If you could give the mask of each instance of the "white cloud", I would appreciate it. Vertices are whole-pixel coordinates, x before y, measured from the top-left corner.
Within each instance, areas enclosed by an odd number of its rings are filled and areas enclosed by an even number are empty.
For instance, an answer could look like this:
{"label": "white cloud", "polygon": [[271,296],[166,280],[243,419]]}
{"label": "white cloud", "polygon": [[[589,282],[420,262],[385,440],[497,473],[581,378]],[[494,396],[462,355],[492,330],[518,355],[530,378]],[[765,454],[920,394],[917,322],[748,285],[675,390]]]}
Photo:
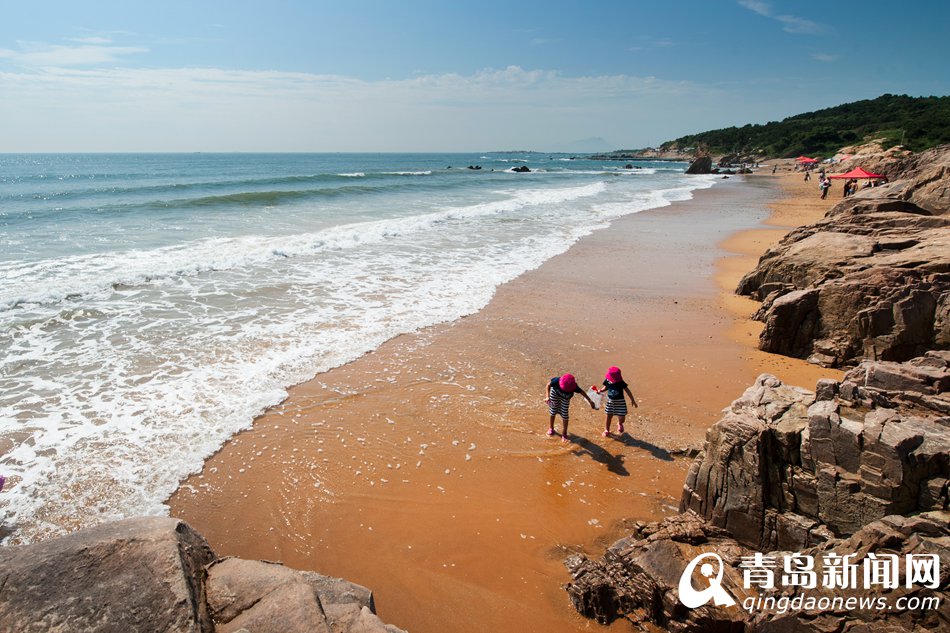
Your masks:
{"label": "white cloud", "polygon": [[0,49],[0,56],[22,66],[45,67],[70,67],[120,63],[125,56],[148,52],[147,48],[135,46],[107,46],[109,40],[99,37],[76,39],[77,45],[52,45],[44,43],[18,41],[18,50]]}
{"label": "white cloud", "polygon": [[69,41],[85,44],[98,45],[111,44],[112,40],[110,38],[97,36],[90,36],[88,37],[71,38]]}
{"label": "white cloud", "polygon": [[659,38],[651,36],[639,36],[636,40],[637,43],[626,48],[630,52],[637,52],[654,48],[668,48],[676,45],[676,42],[669,38]]}
{"label": "white cloud", "polygon": [[814,53],[810,56],[815,60],[825,62],[831,62],[835,61],[839,59],[838,55],[829,54],[825,53]]}
{"label": "white cloud", "polygon": [[772,14],[771,7],[768,3],[758,0],[739,0],[740,5],[759,14],[770,18]]}
{"label": "white cloud", "polygon": [[738,4],[743,7],[750,10],[759,15],[773,19],[778,21],[784,25],[783,30],[789,33],[798,34],[809,34],[814,35],[822,33],[827,30],[825,26],[800,17],[786,14],[776,14],[773,10],[771,4],[762,0],[738,0]]}
{"label": "white cloud", "polygon": [[6,151],[442,151],[517,146],[548,150],[573,139],[602,136],[627,146],[641,138],[644,145],[666,140],[685,120],[713,109],[723,95],[702,86],[647,77],[616,75],[570,77],[557,72],[509,67],[502,69],[487,69],[471,74],[432,74],[400,80],[367,81],[344,76],[283,72],[235,71],[210,68],[156,69],[122,69],[43,68],[0,74],[0,93],[11,96],[0,101],[0,117],[11,131],[4,136]]}
{"label": "white cloud", "polygon": [[828,29],[822,25],[799,17],[788,15],[778,15],[774,18],[785,25],[783,30],[790,33],[799,34],[807,34],[816,35],[824,32]]}

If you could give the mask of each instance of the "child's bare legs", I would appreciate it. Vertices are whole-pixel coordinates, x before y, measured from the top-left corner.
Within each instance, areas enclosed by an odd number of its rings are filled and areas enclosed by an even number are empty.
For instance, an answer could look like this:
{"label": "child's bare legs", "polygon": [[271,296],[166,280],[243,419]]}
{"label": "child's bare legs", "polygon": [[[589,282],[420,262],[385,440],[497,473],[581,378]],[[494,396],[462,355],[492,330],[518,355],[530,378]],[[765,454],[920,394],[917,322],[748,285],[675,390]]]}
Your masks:
{"label": "child's bare legs", "polygon": [[556,435],[556,433],[554,429],[554,424],[556,415],[552,414],[551,416],[550,414],[549,429],[546,435],[551,436]]}
{"label": "child's bare legs", "polygon": [[569,422],[568,419],[563,419],[563,426],[562,441],[568,441],[568,426]]}
{"label": "child's bare legs", "polygon": [[[614,414],[606,414],[605,429],[602,436],[606,437],[609,436],[611,432],[610,431],[612,419],[614,416]],[[618,434],[623,434],[625,430],[624,428],[624,424],[626,416],[624,415],[618,415]]]}

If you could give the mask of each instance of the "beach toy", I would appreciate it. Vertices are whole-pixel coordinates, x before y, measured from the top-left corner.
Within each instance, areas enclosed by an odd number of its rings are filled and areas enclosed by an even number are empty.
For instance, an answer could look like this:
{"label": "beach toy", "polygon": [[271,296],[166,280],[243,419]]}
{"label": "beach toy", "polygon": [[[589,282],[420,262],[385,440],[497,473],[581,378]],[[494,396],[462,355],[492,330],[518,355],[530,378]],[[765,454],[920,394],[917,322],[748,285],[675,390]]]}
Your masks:
{"label": "beach toy", "polygon": [[602,394],[598,393],[596,385],[592,385],[587,391],[587,394],[594,404],[594,409],[599,409],[601,405],[602,401]]}

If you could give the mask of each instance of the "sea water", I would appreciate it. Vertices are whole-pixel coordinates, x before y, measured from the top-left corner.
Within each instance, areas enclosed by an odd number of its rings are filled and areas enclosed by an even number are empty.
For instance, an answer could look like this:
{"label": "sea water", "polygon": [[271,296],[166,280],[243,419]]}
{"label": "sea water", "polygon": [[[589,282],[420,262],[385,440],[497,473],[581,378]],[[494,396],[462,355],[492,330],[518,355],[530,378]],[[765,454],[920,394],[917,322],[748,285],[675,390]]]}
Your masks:
{"label": "sea water", "polygon": [[[397,335],[473,313],[488,303],[497,287],[569,248],[576,240],[621,216],[690,198],[692,190],[713,185],[712,177],[685,176],[683,164],[638,162],[633,170],[620,163],[535,153],[490,154],[180,154],[0,155],[0,475],[7,476],[7,489],[0,493],[0,519],[10,533],[5,542],[30,542],[101,521],[134,515],[168,513],[163,501],[221,445],[286,396],[286,388],[356,358]],[[532,171],[516,174],[511,168],[525,165]]]}

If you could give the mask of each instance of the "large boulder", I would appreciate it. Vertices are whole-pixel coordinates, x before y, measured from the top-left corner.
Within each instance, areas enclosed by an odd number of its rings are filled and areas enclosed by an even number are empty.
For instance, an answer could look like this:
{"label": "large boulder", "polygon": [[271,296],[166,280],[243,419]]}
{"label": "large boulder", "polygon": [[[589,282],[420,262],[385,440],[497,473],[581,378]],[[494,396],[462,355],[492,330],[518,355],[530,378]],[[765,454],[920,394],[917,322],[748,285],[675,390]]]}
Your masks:
{"label": "large boulder", "polygon": [[764,302],[754,317],[766,323],[759,340],[761,350],[803,358],[828,366],[853,365],[863,359],[904,361],[932,349],[950,349],[950,146],[917,158],[903,180],[862,191],[836,205],[820,222],[791,231],[779,244],[762,255],[755,269],[742,278],[736,291]]}
{"label": "large boulder", "polygon": [[373,597],[369,589],[338,579],[290,569],[279,564],[230,558],[218,560],[206,541],[185,523],[173,518],[143,517],[108,523],[34,545],[0,548],[0,631],[21,633],[42,632],[127,633],[131,632],[252,633],[399,633],[398,628],[382,623],[375,613]]}
{"label": "large boulder", "polygon": [[257,633],[398,633],[399,629],[385,624],[376,616],[372,593],[366,588],[341,579],[332,578],[313,573],[293,570],[276,563],[229,558],[215,562],[207,570],[207,602],[209,611],[215,621],[217,633],[235,633],[243,629]]}
{"label": "large boulder", "polygon": [[686,171],[687,174],[712,174],[713,162],[711,156],[701,156],[691,162]]}
{"label": "large boulder", "polygon": [[134,518],[90,528],[56,539],[33,545],[0,548],[0,630],[23,633],[82,632],[177,631],[199,633],[214,630],[202,599],[201,577],[204,567],[216,558],[205,540],[185,523],[172,518]]}
{"label": "large boulder", "polygon": [[691,510],[742,543],[765,550],[800,549],[837,536],[850,535],[869,522],[888,515],[947,509],[950,461],[950,353],[933,353],[907,363],[866,362],[848,374],[842,382],[822,381],[815,394],[786,385],[766,373],[724,412],[723,418],[708,431],[705,446],[689,470],[680,509]]}

